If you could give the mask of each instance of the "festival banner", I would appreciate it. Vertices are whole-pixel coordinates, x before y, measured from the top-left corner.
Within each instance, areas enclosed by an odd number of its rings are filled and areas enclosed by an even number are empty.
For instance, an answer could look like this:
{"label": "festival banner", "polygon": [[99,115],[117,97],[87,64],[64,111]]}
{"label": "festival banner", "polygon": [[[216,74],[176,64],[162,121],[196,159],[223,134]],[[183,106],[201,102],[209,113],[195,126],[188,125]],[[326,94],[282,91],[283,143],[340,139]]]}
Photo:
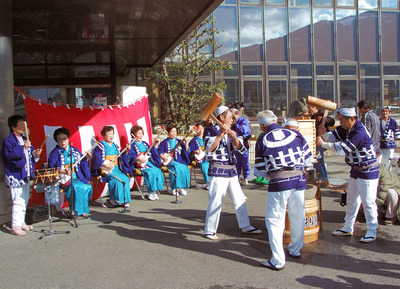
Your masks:
{"label": "festival banner", "polygon": [[[43,163],[47,163],[47,157],[56,145],[53,134],[56,129],[62,127],[67,128],[70,132],[70,142],[83,153],[89,150],[94,142],[92,139],[94,137],[99,140],[103,140],[100,132],[105,125],[109,125],[114,127],[114,141],[122,150],[131,141],[130,129],[137,124],[142,126],[145,134],[143,139],[151,144],[152,137],[151,120],[150,121],[149,107],[147,95],[140,98],[130,104],[122,105],[109,106],[101,108],[87,107],[79,107],[65,104],[51,103],[46,103],[42,100],[34,98],[30,96],[24,95],[24,101],[29,129],[30,138],[32,145],[36,148],[40,147],[46,136],[50,135],[43,149],[39,162],[35,164],[35,169],[42,169]],[[29,205],[38,204],[44,204],[44,194],[33,191]],[[104,193],[104,184],[98,191],[94,185],[94,192],[93,199],[97,198]]]}

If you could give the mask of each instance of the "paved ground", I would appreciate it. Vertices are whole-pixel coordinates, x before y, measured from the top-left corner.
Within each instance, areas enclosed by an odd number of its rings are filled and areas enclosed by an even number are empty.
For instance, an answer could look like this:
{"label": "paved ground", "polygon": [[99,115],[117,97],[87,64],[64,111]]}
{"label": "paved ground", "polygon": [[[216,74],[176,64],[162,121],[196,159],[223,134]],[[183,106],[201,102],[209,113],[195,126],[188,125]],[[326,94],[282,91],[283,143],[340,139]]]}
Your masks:
{"label": "paved ground", "polygon": [[[218,234],[221,240],[213,241],[202,238],[207,197],[207,190],[190,190],[188,196],[180,197],[182,204],[173,204],[174,196],[163,194],[158,202],[142,201],[135,191],[130,213],[120,214],[117,208],[108,209],[92,205],[90,218],[78,220],[78,228],[74,228],[70,220],[55,218],[54,230],[69,230],[71,234],[50,236],[39,240],[41,229],[47,229],[49,224],[45,221],[34,224],[34,230],[22,238],[9,234],[9,228],[2,228],[0,234],[1,263],[0,288],[188,288],[211,289],[267,288],[399,288],[400,284],[400,225],[388,226],[380,225],[377,241],[370,244],[363,244],[358,241],[365,231],[365,221],[361,218],[355,229],[355,235],[351,237],[332,237],[331,231],[341,226],[345,208],[340,205],[340,194],[329,188],[323,188],[323,228],[320,232],[318,241],[304,245],[300,260],[287,259],[285,270],[276,272],[260,267],[259,263],[270,257],[264,220],[266,192],[265,187],[252,184],[243,188],[248,198],[247,204],[252,224],[264,230],[263,235],[247,236],[240,234],[229,198],[225,198]],[[344,177],[348,169],[341,158],[330,156],[327,160],[329,176]]]}

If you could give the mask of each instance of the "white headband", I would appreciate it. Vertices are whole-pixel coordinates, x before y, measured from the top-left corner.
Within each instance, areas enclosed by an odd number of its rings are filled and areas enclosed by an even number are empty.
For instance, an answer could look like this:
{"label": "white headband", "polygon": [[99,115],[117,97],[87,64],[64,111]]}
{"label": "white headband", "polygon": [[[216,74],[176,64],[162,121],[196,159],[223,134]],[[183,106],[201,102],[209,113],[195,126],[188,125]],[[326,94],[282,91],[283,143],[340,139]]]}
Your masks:
{"label": "white headband", "polygon": [[271,117],[267,117],[259,118],[258,120],[259,124],[264,124],[266,125],[277,121],[277,117],[275,115]]}
{"label": "white headband", "polygon": [[338,107],[337,112],[344,116],[348,117],[352,117],[357,116],[356,112],[355,107],[342,107],[344,108],[339,108]]}
{"label": "white headband", "polygon": [[299,125],[298,121],[294,120],[290,120],[290,121],[285,122],[285,126],[294,126],[298,127]]}
{"label": "white headband", "polygon": [[230,109],[226,106],[219,106],[221,107],[217,107],[214,111],[214,115],[217,117],[223,113],[227,110],[228,110]]}

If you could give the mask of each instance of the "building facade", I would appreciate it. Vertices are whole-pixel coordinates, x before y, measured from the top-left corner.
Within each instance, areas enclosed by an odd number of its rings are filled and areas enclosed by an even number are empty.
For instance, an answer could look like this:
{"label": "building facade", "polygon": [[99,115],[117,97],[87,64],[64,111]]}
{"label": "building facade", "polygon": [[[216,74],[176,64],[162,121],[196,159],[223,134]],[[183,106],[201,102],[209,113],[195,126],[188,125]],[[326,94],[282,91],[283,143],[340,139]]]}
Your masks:
{"label": "building facade", "polygon": [[214,12],[216,26],[221,32],[216,37],[217,41],[224,46],[215,53],[216,57],[231,61],[234,70],[204,77],[204,81],[225,81],[227,85],[224,95],[227,102],[241,101],[245,102],[245,114],[252,118],[261,110],[270,109],[280,116],[286,116],[291,103],[311,95],[336,102],[340,105],[355,105],[361,98],[371,102],[378,112],[383,105],[391,105],[393,115],[399,114],[399,98],[400,62],[399,4],[396,0],[226,0]]}

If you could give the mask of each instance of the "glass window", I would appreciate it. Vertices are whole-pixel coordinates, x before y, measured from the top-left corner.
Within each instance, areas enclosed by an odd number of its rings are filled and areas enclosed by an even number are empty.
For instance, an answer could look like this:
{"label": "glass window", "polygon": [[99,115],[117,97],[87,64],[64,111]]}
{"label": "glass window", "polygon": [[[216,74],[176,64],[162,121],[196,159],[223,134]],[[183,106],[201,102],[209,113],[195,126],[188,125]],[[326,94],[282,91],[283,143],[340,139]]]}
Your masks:
{"label": "glass window", "polygon": [[357,101],[357,80],[343,80],[343,79],[339,81],[340,100],[339,98],[340,104],[340,106],[354,106],[355,108]]}
{"label": "glass window", "polygon": [[268,75],[273,76],[273,75],[277,75],[281,76],[283,75],[287,75],[287,66],[285,65],[268,65]]}
{"label": "glass window", "polygon": [[287,25],[286,8],[266,7],[265,10],[265,32],[266,60],[278,62],[287,61],[288,57],[287,52]]}
{"label": "glass window", "polygon": [[259,65],[243,65],[243,75],[248,76],[262,76],[262,66],[261,64]]}
{"label": "glass window", "polygon": [[398,0],[383,0],[381,1],[382,5],[382,8],[385,9],[385,8],[388,9],[397,9],[398,7]]}
{"label": "glass window", "polygon": [[339,68],[339,75],[356,75],[356,65],[340,65]]}
{"label": "glass window", "polygon": [[277,5],[282,4],[280,5],[285,5],[285,0],[265,0],[266,5]]}
{"label": "glass window", "polygon": [[37,89],[33,88],[29,88],[27,92],[26,93],[30,95],[39,99],[47,100],[57,102],[65,102],[61,100],[64,100],[66,97],[66,91],[65,89],[55,88],[39,88]]}
{"label": "glass window", "polygon": [[309,7],[310,3],[310,0],[289,0],[290,7]]}
{"label": "glass window", "polygon": [[223,73],[223,76],[229,77],[230,76],[237,76],[239,75],[238,68],[238,64],[236,63],[231,63],[232,68],[233,68],[232,70],[228,70],[220,71],[216,72],[216,76],[220,78]]}
{"label": "glass window", "polygon": [[363,76],[379,76],[379,64],[361,64],[360,67],[360,75]]}
{"label": "glass window", "polygon": [[46,66],[23,66],[17,65],[19,66],[14,65],[13,71],[14,77],[14,79],[29,79],[42,78],[46,78]]}
{"label": "glass window", "polygon": [[316,65],[316,75],[325,76],[333,76],[334,74],[334,65]]}
{"label": "glass window", "polygon": [[399,100],[400,98],[399,89],[399,81],[397,80],[384,80],[384,92],[383,105],[386,106],[391,106],[391,113],[393,117],[394,114],[397,115],[400,113],[399,106],[400,108],[400,104]]}
{"label": "glass window", "polygon": [[331,7],[332,5],[332,0],[314,0],[314,5],[317,6],[327,6]]}
{"label": "glass window", "polygon": [[360,61],[367,62],[374,62],[379,61],[379,48],[378,50],[379,42],[378,44],[379,39],[378,32],[378,12],[374,11],[362,12],[360,10],[359,19],[359,39]]}
{"label": "glass window", "polygon": [[311,77],[306,79],[292,79],[291,82],[291,92],[292,96],[291,100],[297,100],[306,99],[308,95],[312,95],[312,81]]}
{"label": "glass window", "polygon": [[360,9],[377,9],[378,7],[378,1],[376,0],[364,0],[362,1],[358,1],[359,10]]}
{"label": "glass window", "polygon": [[241,54],[241,61],[263,61],[263,39],[262,16],[262,7],[240,7],[240,32]]}
{"label": "glass window", "polygon": [[311,38],[310,27],[310,10],[301,8],[289,8],[289,22],[290,42],[290,46],[291,60],[295,62],[304,62],[311,61],[311,49],[310,42]]}
{"label": "glass window", "polygon": [[287,97],[286,80],[271,80],[268,82],[269,92],[268,94],[269,98],[269,105],[268,109],[272,110],[278,116],[286,116],[287,110]]}
{"label": "glass window", "polygon": [[382,45],[382,61],[389,62],[395,62],[400,61],[400,56],[399,43],[400,39],[399,34],[400,33],[399,28],[399,12],[391,12],[381,11],[381,27],[382,35],[381,39]]}
{"label": "glass window", "polygon": [[237,1],[235,0],[225,0],[223,4],[237,4]]}
{"label": "glass window", "polygon": [[353,7],[355,6],[354,0],[337,0],[337,6]]}
{"label": "glass window", "polygon": [[217,80],[217,83],[220,83],[221,81],[225,81],[226,87],[226,88],[222,93],[223,96],[226,103],[233,103],[239,101],[239,89],[238,80],[236,79],[222,79]]}
{"label": "glass window", "polygon": [[251,117],[255,117],[259,111],[263,110],[262,99],[262,81],[260,80],[249,81],[245,80],[243,83],[244,100],[245,106],[244,111],[247,116]]}
{"label": "glass window", "polygon": [[337,9],[336,13],[337,27],[337,43],[338,57],[338,61],[357,61],[357,45],[356,14],[356,10],[344,9]]}
{"label": "glass window", "polygon": [[261,4],[261,0],[240,0],[241,5],[242,4],[246,4],[259,5]]}
{"label": "glass window", "polygon": [[311,64],[292,64],[291,67],[291,75],[292,77],[303,76],[311,76],[312,74],[312,68]]}
{"label": "glass window", "polygon": [[361,85],[360,98],[366,100],[372,104],[372,108],[379,106],[380,102],[380,79],[378,78],[361,78]]}
{"label": "glass window", "polygon": [[334,61],[334,20],[333,9],[321,9],[315,8],[313,11],[314,37],[314,53],[315,61]]}
{"label": "glass window", "polygon": [[316,93],[318,98],[324,99],[326,100],[330,100],[333,102],[335,102],[334,86],[334,81],[332,80],[327,80],[317,80],[317,89]]}
{"label": "glass window", "polygon": [[219,50],[215,51],[215,56],[224,60],[233,61],[238,61],[238,41],[237,18],[237,13],[236,6],[220,6],[214,11],[215,21],[215,27],[220,31],[224,32],[216,35],[215,36],[216,40],[218,44],[223,46]]}
{"label": "glass window", "polygon": [[383,75],[400,75],[400,66],[398,65],[392,66],[394,65],[384,65],[383,70]]}

